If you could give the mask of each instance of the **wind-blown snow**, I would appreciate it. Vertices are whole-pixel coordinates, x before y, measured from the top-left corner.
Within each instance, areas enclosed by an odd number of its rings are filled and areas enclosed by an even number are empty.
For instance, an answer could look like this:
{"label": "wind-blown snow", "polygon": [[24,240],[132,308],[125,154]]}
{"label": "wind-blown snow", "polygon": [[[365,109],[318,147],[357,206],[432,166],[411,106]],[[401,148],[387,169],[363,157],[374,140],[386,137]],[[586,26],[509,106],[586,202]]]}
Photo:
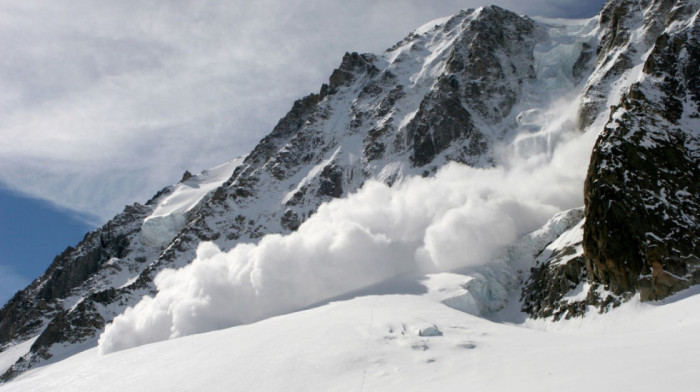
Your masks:
{"label": "wind-blown snow", "polygon": [[[267,235],[256,244],[240,244],[228,252],[223,252],[211,243],[200,244],[195,261],[179,270],[165,270],[155,278],[158,295],[145,298],[133,308],[129,308],[106,327],[99,344],[101,352],[107,353],[151,342],[228,327],[290,312],[328,298],[374,284],[404,273],[446,271],[489,263],[506,247],[524,235],[540,227],[558,211],[581,205],[582,186],[588,157],[595,135],[586,134],[573,136],[567,126],[548,131],[560,134],[553,154],[538,149],[522,155],[522,150],[505,148],[504,166],[488,169],[477,169],[450,163],[431,178],[412,177],[391,188],[381,183],[369,181],[357,194],[325,204],[295,232],[288,235]],[[573,116],[572,110],[565,106],[558,109],[564,116]]]}

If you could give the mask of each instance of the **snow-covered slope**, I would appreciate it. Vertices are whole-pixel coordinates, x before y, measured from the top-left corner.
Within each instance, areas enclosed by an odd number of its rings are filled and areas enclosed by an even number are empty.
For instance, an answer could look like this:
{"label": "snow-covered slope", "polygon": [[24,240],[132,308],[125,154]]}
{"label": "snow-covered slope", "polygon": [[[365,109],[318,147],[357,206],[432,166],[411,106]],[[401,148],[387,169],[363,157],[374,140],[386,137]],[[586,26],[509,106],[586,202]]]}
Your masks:
{"label": "snow-covered slope", "polygon": [[583,314],[589,304],[604,308],[618,305],[639,292],[643,301],[663,298],[700,282],[700,236],[698,220],[700,213],[700,119],[698,112],[700,77],[699,11],[697,1],[654,2],[609,1],[600,14],[600,23],[606,27],[601,35],[595,62],[597,71],[592,74],[584,89],[580,120],[586,124],[588,116],[609,108],[609,115],[599,116],[590,128],[603,129],[593,149],[585,185],[585,220],[575,242],[558,248],[551,257],[541,259],[524,291],[524,309],[536,316],[570,317]]}
{"label": "snow-covered slope", "polygon": [[[626,258],[593,263],[593,251],[590,227],[601,224],[603,234],[613,232],[596,213],[615,193],[591,197],[602,183],[614,190],[619,178],[632,178],[641,170],[610,176],[605,168],[634,166],[635,160],[615,151],[616,139],[638,140],[618,130],[640,123],[625,119],[638,90],[658,94],[651,104],[683,98],[679,120],[665,119],[659,110],[642,115],[644,104],[636,109],[660,141],[674,120],[673,138],[685,141],[667,146],[673,158],[659,162],[672,174],[678,162],[696,162],[686,171],[691,178],[697,170],[697,71],[697,1],[610,0],[597,18],[572,21],[530,19],[493,6],[470,10],[424,25],[382,54],[347,53],[320,92],[300,99],[250,154],[164,189],[144,206],[136,204],[62,254],[38,280],[16,295],[0,312],[0,356],[5,364],[23,346],[32,348],[2,376],[6,381],[29,369],[57,361],[98,344],[105,354],[149,343],[248,323],[310,307],[309,311],[288,316],[323,313],[318,304],[373,285],[384,293],[407,275],[422,292],[420,281],[441,281],[424,295],[409,297],[430,313],[449,305],[453,310],[498,320],[522,321],[529,316],[518,312],[521,288],[523,310],[536,316],[560,318],[584,314],[594,306],[603,310],[633,297],[635,292],[611,283],[603,266],[627,265]],[[677,199],[668,198],[671,212],[697,211],[699,192],[677,193],[694,182],[685,178],[672,184]],[[698,251],[666,241],[680,267],[658,258],[660,265],[671,272],[685,268],[692,273]],[[650,189],[648,184],[632,181],[623,197]],[[651,225],[646,232],[679,231],[679,225]],[[368,302],[360,298],[347,304],[361,312]],[[614,151],[597,157],[589,169],[591,151]],[[687,86],[692,92],[683,96],[671,87]],[[459,314],[464,323],[487,323]],[[628,247],[631,251],[644,254],[646,248]],[[624,238],[612,241],[625,248]],[[584,209],[584,181],[588,184]]]}
{"label": "snow-covered slope", "polygon": [[437,274],[418,279],[403,278],[381,294],[368,291],[350,299],[335,301],[308,310],[269,319],[253,324],[147,345],[106,355],[91,349],[58,363],[30,371],[0,388],[4,392],[39,390],[62,392],[77,391],[210,391],[419,391],[464,390],[489,392],[506,391],[649,391],[668,390],[689,392],[697,389],[700,316],[700,294],[674,298],[667,303],[643,304],[636,298],[626,305],[607,314],[560,322],[498,323],[450,308],[440,303],[469,278],[452,274]]}
{"label": "snow-covered slope", "polygon": [[209,193],[214,191],[232,175],[234,169],[243,162],[244,156],[211,169],[207,170],[196,176],[189,175],[173,188],[168,195],[159,200],[152,213],[144,221],[141,228],[140,239],[146,245],[159,248],[168,244],[182,229],[189,220],[187,214],[200,204]]}

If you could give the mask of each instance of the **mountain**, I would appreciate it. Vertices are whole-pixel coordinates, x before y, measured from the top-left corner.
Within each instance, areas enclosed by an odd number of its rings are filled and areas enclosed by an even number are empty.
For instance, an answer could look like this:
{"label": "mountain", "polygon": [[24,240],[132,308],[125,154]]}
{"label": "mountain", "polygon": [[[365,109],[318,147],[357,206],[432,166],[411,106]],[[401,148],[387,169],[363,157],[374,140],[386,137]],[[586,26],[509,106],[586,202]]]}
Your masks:
{"label": "mountain", "polygon": [[3,380],[97,346],[107,353],[162,340],[254,322],[314,306],[396,278],[451,271],[461,278],[449,297],[437,301],[461,312],[497,319],[501,317],[562,319],[610,309],[631,300],[659,301],[698,283],[698,206],[700,118],[698,112],[700,50],[697,0],[610,0],[596,18],[578,21],[533,19],[494,6],[468,10],[424,25],[382,54],[347,53],[319,92],[300,99],[249,154],[197,175],[185,173],[181,182],[163,189],[144,205],[134,204],[55,258],[48,270],[0,309],[0,338]]}

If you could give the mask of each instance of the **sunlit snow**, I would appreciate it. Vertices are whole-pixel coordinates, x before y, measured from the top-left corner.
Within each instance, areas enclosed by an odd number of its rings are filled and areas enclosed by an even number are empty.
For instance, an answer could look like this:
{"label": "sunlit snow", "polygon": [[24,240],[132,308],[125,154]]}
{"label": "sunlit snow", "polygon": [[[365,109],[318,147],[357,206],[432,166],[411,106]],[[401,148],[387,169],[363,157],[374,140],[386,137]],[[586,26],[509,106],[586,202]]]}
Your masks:
{"label": "sunlit snow", "polygon": [[554,323],[549,322],[505,323],[491,321],[449,308],[440,302],[467,279],[463,276],[428,275],[425,279],[405,279],[363,292],[304,311],[232,328],[139,347],[104,356],[92,349],[55,364],[30,371],[0,388],[4,392],[39,390],[62,392],[127,390],[132,391],[270,391],[433,391],[464,390],[490,392],[507,391],[606,391],[627,390],[656,392],[660,390],[693,391],[697,387],[696,357],[700,347],[697,332],[700,328],[700,297],[697,290],[677,295],[663,304],[640,304],[636,299],[607,314]]}
{"label": "sunlit snow", "polygon": [[141,239],[144,244],[159,247],[168,244],[187,222],[186,214],[193,208],[198,205],[206,195],[213,191],[229,178],[237,166],[241,164],[244,158],[238,158],[201,173],[176,185],[170,194],[158,203],[153,212],[144,222],[141,229]]}

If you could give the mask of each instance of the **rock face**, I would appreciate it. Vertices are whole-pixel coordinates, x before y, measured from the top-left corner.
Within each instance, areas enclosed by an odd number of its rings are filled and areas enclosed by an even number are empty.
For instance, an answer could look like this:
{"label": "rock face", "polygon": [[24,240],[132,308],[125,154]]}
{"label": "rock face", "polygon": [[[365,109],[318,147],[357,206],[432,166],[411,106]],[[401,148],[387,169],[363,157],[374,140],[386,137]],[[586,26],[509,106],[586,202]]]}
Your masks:
{"label": "rock face", "polygon": [[[519,127],[531,127],[526,118],[536,116],[546,102],[549,86],[567,80],[565,87],[582,91],[578,128],[599,134],[586,183],[585,221],[565,233],[540,255],[523,293],[523,309],[536,316],[560,318],[581,315],[589,305],[603,307],[620,302],[637,290],[646,299],[660,298],[697,282],[698,228],[698,63],[697,1],[608,1],[599,18],[579,33],[546,21],[538,22],[494,6],[461,12],[444,21],[423,26],[380,55],[347,53],[317,94],[311,94],[295,102],[289,112],[250,153],[213,174],[184,175],[181,183],[164,189],[145,205],[134,205],[57,257],[45,273],[0,309],[0,351],[36,337],[30,351],[2,375],[5,381],[25,370],[95,345],[99,334],[114,317],[156,290],[152,280],[162,269],[183,267],[193,260],[199,243],[210,240],[226,252],[242,242],[257,242],[264,234],[293,232],[325,202],[357,191],[369,178],[392,185],[411,175],[428,176],[451,160],[482,168],[498,165],[497,145],[511,141]],[[560,43],[574,59],[550,64],[541,59]],[[172,200],[190,200],[176,211],[166,208]],[[192,183],[207,183],[207,187],[188,187]]]}
{"label": "rock face", "polygon": [[588,311],[589,307],[597,308],[603,310],[620,305],[626,298],[615,295],[604,289],[602,285],[590,277],[587,267],[582,244],[583,238],[583,210],[579,210],[579,222],[546,247],[535,261],[535,266],[531,269],[529,278],[525,283],[522,289],[521,301],[523,311],[535,317],[551,317],[554,321],[582,316]]}
{"label": "rock face", "polygon": [[610,119],[594,148],[585,187],[586,219],[583,242],[588,269],[593,279],[603,284],[616,294],[640,292],[642,300],[657,300],[697,283],[700,276],[700,232],[698,219],[700,212],[700,121],[698,115],[698,97],[700,65],[700,26],[694,19],[686,21],[687,14],[697,14],[697,6],[693,9],[690,3],[679,2],[673,8],[665,2],[656,9],[664,5],[674,13],[669,12],[664,24],[655,29],[658,35],[643,66],[641,80],[633,84],[614,108]]}
{"label": "rock face", "polygon": [[[540,259],[523,291],[523,310],[537,317],[568,317],[581,315],[590,307],[605,309],[619,304],[638,292],[642,300],[658,300],[698,283],[700,276],[700,236],[698,218],[700,214],[700,119],[698,113],[698,76],[700,65],[698,3],[690,1],[608,1],[600,16],[598,48],[594,71],[586,87],[581,108],[581,125],[590,125],[602,109],[602,102],[613,102],[608,119],[594,146],[584,190],[585,214],[581,234],[575,245],[580,251],[564,264],[558,258],[574,249],[565,247]],[[618,93],[610,94],[610,85],[617,85]]]}
{"label": "rock face", "polygon": [[414,118],[406,128],[406,140],[412,147],[411,161],[419,167],[429,163],[455,140],[461,139],[462,150],[456,160],[472,165],[485,154],[488,147],[488,139],[479,130],[472,115],[476,114],[490,124],[497,124],[507,117],[518,100],[523,83],[536,77],[533,52],[537,40],[532,38],[546,33],[533,21],[494,7],[482,10],[480,17],[469,25],[465,33],[457,41],[445,65],[445,71],[438,79],[436,87],[423,100]]}

